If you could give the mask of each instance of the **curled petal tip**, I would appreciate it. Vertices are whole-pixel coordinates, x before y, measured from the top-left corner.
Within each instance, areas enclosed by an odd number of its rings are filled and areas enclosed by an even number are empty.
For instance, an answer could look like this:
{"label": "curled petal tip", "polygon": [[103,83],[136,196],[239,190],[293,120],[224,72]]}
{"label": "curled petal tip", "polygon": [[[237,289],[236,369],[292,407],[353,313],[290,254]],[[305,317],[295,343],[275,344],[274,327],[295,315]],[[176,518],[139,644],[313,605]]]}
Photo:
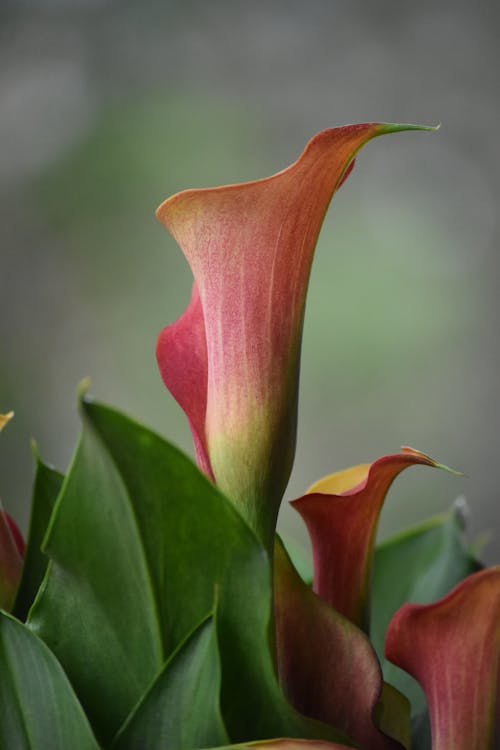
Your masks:
{"label": "curled petal tip", "polygon": [[307,494],[292,503],[307,525],[313,549],[314,573],[314,590],[346,617],[367,630],[369,622],[369,588],[375,536],[379,517],[385,498],[394,479],[405,469],[413,465],[440,466],[429,455],[405,446],[401,453],[384,456],[370,464],[361,464],[326,477],[313,485]]}
{"label": "curled petal tip", "polygon": [[[198,460],[206,471],[209,465],[218,486],[231,498],[266,545],[272,547],[278,509],[291,472],[295,450],[300,349],[306,294],[315,246],[331,198],[349,174],[356,155],[369,140],[385,133],[419,129],[423,126],[378,124],[372,122],[324,130],[311,139],[295,163],[277,173],[259,180],[213,188],[182,191],[164,201],[157,210],[157,216],[179,244],[191,268],[199,297],[199,310],[184,315],[163,334],[157,354],[164,381],[180,404],[193,387],[197,388],[195,411],[191,406],[188,414],[195,438]],[[182,370],[187,360],[191,373],[197,372],[196,386],[181,383]],[[193,341],[194,356],[178,356]],[[192,325],[196,328],[195,336],[189,336]]]}
{"label": "curled petal tip", "polygon": [[379,126],[379,133],[384,134],[408,131],[424,131],[437,132],[441,127],[441,122],[433,126],[425,125],[404,123],[400,124],[396,123],[381,123]]}
{"label": "curled petal tip", "polygon": [[467,476],[461,471],[450,467],[437,461],[428,455],[420,451],[409,446],[401,446],[401,452],[406,455],[420,458],[422,463],[425,463],[432,467],[444,470],[454,475],[463,477]]}

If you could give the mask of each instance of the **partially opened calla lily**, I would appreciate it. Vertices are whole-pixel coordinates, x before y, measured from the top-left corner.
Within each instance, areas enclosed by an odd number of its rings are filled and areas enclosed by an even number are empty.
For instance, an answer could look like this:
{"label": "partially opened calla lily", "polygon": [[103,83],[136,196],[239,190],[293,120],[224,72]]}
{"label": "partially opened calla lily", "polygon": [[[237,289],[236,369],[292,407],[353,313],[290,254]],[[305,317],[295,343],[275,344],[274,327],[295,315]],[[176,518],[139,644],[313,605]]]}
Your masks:
{"label": "partially opened calla lily", "polygon": [[380,513],[389,488],[396,477],[409,466],[418,465],[446,468],[427,455],[405,446],[400,453],[382,457],[370,464],[361,464],[327,476],[315,483],[304,496],[292,502],[293,507],[298,511],[306,523],[312,543],[314,567],[313,590],[339,612],[365,630],[369,629],[370,588],[375,537]]}
{"label": "partially opened calla lily", "polygon": [[423,129],[416,126],[367,123],[326,130],[314,137],[294,164],[271,177],[252,182],[202,190],[188,190],[172,196],[159,207],[157,215],[182,248],[195,278],[191,303],[182,317],[160,334],[156,351],[160,370],[165,383],[189,417],[199,465],[236,504],[262,540],[271,548],[278,508],[291,471],[295,448],[300,346],[306,293],[315,245],[330,199],[347,175],[360,148],[377,135],[411,129]]}
{"label": "partially opened calla lily", "polygon": [[384,687],[380,666],[372,646],[363,632],[314,593],[299,577],[279,540],[275,550],[275,608],[278,670],[285,693],[293,705],[303,713],[336,727],[342,731],[361,747],[373,750],[396,750],[409,745],[409,703],[401,696],[394,694],[388,722],[383,725],[376,722],[376,715],[383,716],[381,709]]}
{"label": "partially opened calla lily", "polygon": [[416,678],[424,690],[428,700],[432,731],[432,750],[496,750],[500,742],[500,567],[494,567],[471,575],[443,599],[429,605],[406,604],[396,613],[389,626],[386,642],[386,657]]}
{"label": "partially opened calla lily", "polygon": [[[12,607],[21,576],[23,563],[24,543],[22,536],[14,521],[2,508],[0,502],[0,607],[8,611]],[[6,414],[0,414],[0,432],[14,416],[13,411]]]}

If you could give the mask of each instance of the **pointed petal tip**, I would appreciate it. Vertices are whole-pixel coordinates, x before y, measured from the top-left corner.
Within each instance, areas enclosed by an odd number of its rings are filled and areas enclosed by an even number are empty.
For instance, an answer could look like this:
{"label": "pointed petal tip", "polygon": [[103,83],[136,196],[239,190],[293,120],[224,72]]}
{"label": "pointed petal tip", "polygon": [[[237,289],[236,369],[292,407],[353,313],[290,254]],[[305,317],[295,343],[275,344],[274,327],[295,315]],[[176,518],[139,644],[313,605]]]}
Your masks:
{"label": "pointed petal tip", "polygon": [[437,461],[424,452],[420,451],[409,446],[405,445],[406,446],[401,446],[401,452],[406,455],[410,455],[419,458],[427,463],[432,467],[444,470],[456,476],[465,477],[466,475],[461,471],[450,467]]}
{"label": "pointed petal tip", "polygon": [[403,123],[380,123],[376,126],[378,130],[377,135],[409,131],[426,131],[437,132],[441,127],[441,123],[434,125],[426,125]]}
{"label": "pointed petal tip", "polygon": [[14,416],[14,411],[10,411],[4,414],[0,414],[0,433],[3,429]]}

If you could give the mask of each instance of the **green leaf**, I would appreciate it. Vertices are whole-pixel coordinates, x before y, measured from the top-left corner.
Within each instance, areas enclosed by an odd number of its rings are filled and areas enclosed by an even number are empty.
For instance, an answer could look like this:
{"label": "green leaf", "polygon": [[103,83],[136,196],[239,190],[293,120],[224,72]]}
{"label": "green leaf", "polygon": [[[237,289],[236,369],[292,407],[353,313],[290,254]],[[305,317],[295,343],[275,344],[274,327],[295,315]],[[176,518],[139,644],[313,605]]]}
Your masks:
{"label": "green leaf", "polygon": [[271,648],[272,610],[271,568],[267,554],[233,506],[183,454],[155,434],[113,410],[84,399],[82,406],[84,427],[82,439],[60,495],[44,546],[52,561],[44,585],[30,613],[29,622],[55,652],[67,672],[101,738],[110,741],[163,668],[166,659],[213,607],[214,586],[218,588],[218,632],[223,645],[221,703],[223,719],[233,742],[279,735],[314,737],[330,736],[330,730],[297,714],[285,700],[276,677]]}
{"label": "green leaf", "polygon": [[29,625],[51,648],[67,673],[99,737],[108,743],[163,665],[163,656],[155,602],[143,547],[130,499],[116,468],[92,428],[86,426],[73,462],[62,488],[46,537],[44,550],[51,559],[46,579],[30,612]]}
{"label": "green leaf", "polygon": [[30,525],[25,554],[23,572],[14,607],[14,615],[22,620],[26,619],[29,610],[44,576],[48,563],[48,558],[41,550],[42,542],[45,535],[53,508],[65,477],[53,468],[43,463],[37,454],[35,454],[36,470],[33,493]]}
{"label": "green leaf", "polygon": [[0,613],[0,747],[10,750],[77,750],[98,750],[98,746],[84,713],[62,668],[45,644],[19,622],[5,613]]}
{"label": "green leaf", "polygon": [[214,617],[209,617],[193,632],[171,657],[161,673],[120,732],[112,750],[192,750],[203,747],[212,747],[229,741],[220,712],[219,698],[221,678],[219,657]]}
{"label": "green leaf", "polygon": [[412,705],[413,732],[423,736],[427,733],[425,713],[426,703],[424,694],[414,679],[384,658],[385,633],[393,615],[405,602],[430,603],[440,598],[469,574],[478,570],[480,566],[467,549],[463,532],[463,518],[460,510],[456,508],[451,511],[431,519],[382,543],[376,550],[373,589],[372,622],[372,640],[381,660],[385,680],[394,686],[408,697]]}

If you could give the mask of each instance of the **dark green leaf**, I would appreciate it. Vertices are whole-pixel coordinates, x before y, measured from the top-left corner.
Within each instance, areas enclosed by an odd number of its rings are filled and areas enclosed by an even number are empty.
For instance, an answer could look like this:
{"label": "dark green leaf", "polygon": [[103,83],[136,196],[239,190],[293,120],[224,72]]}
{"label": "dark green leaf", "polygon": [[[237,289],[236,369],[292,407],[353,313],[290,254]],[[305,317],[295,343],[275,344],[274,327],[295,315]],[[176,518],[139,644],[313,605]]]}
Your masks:
{"label": "dark green leaf", "polygon": [[164,662],[155,601],[143,548],[132,506],[118,471],[93,430],[87,426],[63,487],[49,527],[44,549],[51,559],[47,576],[29,615],[29,624],[46,642],[56,655],[66,671],[100,738],[109,741],[161,668]]}
{"label": "dark green leaf", "polygon": [[0,613],[0,746],[4,750],[80,750],[98,750],[98,746],[84,713],[60,665],[44,643],[18,621],[4,613]]}
{"label": "dark green leaf", "polygon": [[372,640],[381,660],[385,680],[405,694],[411,701],[414,730],[426,734],[426,699],[417,682],[407,674],[384,659],[384,644],[387,627],[394,613],[406,602],[429,603],[440,598],[469,574],[479,569],[480,565],[470,554],[464,540],[462,515],[459,509],[455,509],[394,537],[380,545],[376,551],[372,611]]}
{"label": "dark green leaf", "polygon": [[194,750],[198,748],[215,746],[229,741],[220,712],[219,700],[221,679],[219,657],[214,618],[210,617],[193,632],[172,656],[159,676],[120,732],[112,750]]}
{"label": "dark green leaf", "polygon": [[199,471],[189,459],[153,433],[109,408],[83,401],[84,429],[82,440],[59,499],[47,536],[46,549],[52,561],[44,587],[30,614],[30,623],[52,648],[64,666],[100,736],[110,740],[163,667],[166,658],[213,608],[214,586],[218,587],[218,631],[220,636],[222,680],[221,701],[222,714],[232,741],[283,735],[313,737],[330,735],[328,728],[300,717],[284,698],[277,682],[271,648],[272,608],[271,570],[267,555],[235,508]]}
{"label": "dark green leaf", "polygon": [[23,572],[14,607],[14,613],[20,620],[25,620],[47,568],[48,558],[41,550],[42,543],[56,499],[63,483],[64,476],[53,468],[43,463],[37,454],[35,455],[36,467],[36,472],[33,492],[30,525],[27,542]]}

